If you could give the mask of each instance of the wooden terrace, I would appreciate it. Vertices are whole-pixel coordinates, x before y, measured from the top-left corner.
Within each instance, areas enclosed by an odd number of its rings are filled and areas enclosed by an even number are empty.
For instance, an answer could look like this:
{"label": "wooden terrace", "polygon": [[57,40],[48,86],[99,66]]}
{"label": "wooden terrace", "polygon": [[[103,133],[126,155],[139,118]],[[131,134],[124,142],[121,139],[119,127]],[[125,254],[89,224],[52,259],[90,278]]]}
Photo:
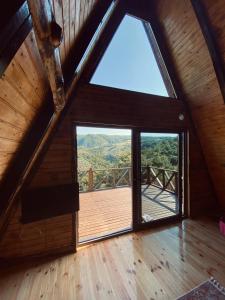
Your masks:
{"label": "wooden terrace", "polygon": [[[107,235],[124,230],[128,230],[132,228],[132,190],[130,184],[130,175],[129,168],[121,168],[117,175],[113,179],[106,176],[104,181],[103,178],[105,177],[101,174],[101,184],[95,182],[90,184],[89,179],[94,180],[94,171],[92,170],[86,173],[88,178],[86,186],[90,189],[90,185],[93,190],[80,193],[79,229],[79,241],[82,242]],[[177,198],[176,192],[171,190],[175,188],[176,183],[174,180],[175,175],[171,176],[167,173],[169,179],[164,181],[165,185],[164,186],[160,176],[166,170],[160,169],[157,170],[152,168],[152,170],[150,169],[145,173],[150,175],[151,179],[142,178],[142,222],[152,221],[176,215],[178,211]],[[95,190],[94,186],[102,187],[102,184],[109,185],[110,179],[115,185],[111,188],[99,190]],[[115,168],[113,173],[116,174]],[[106,174],[112,174],[110,172]]]}

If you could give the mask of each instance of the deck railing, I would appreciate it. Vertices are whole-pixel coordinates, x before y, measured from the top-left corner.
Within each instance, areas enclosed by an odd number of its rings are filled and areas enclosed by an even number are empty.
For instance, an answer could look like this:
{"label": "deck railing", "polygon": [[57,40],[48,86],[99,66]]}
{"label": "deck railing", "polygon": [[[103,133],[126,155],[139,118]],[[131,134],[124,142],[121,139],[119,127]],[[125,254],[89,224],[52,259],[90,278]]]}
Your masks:
{"label": "deck railing", "polygon": [[[122,168],[98,169],[90,169],[83,171],[78,171],[78,176],[79,186],[80,192],[89,192],[107,189],[130,186],[132,185],[131,167],[124,167]],[[174,170],[165,169],[152,166],[142,166],[141,169],[141,181],[142,185],[150,186],[151,185],[155,186],[159,188],[170,192],[176,194],[178,193],[178,171]]]}
{"label": "deck railing", "polygon": [[178,171],[174,170],[160,168],[152,166],[141,167],[141,179],[142,185],[152,185],[164,190],[171,192],[175,194],[178,194]]}

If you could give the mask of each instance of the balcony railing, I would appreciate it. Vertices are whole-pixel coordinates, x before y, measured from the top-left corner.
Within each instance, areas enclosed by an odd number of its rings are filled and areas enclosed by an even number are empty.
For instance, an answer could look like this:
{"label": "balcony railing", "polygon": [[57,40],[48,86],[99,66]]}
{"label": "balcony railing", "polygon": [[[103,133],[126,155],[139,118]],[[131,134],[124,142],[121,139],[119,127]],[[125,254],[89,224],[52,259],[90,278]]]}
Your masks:
{"label": "balcony railing", "polygon": [[[125,167],[121,168],[99,169],[90,169],[83,171],[78,171],[78,175],[79,185],[80,192],[89,192],[108,189],[131,186],[132,184],[132,180],[131,167]],[[178,171],[174,170],[165,169],[152,166],[142,166],[141,169],[141,184],[147,186],[155,186],[161,189],[161,190],[165,190],[177,195],[178,191]]]}

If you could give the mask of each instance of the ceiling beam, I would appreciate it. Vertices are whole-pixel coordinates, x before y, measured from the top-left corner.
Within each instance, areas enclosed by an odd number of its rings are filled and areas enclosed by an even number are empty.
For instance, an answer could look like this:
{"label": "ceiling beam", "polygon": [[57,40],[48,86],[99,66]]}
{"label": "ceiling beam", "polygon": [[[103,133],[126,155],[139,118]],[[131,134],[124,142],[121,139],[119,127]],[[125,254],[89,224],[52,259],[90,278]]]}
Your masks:
{"label": "ceiling beam", "polygon": [[65,104],[64,83],[59,51],[59,46],[62,40],[62,30],[60,26],[56,23],[50,1],[44,1],[28,0],[28,4],[29,8],[32,18],[35,35],[40,54],[46,70],[52,93],[55,107],[55,110],[58,111],[62,110]]}
{"label": "ceiling beam", "polygon": [[28,7],[26,2],[22,1],[15,1],[15,3],[11,1],[8,5],[6,2],[0,13],[0,77],[3,75],[6,69],[19,48],[29,33],[32,27],[32,23],[31,18]]}
{"label": "ceiling beam", "polygon": [[[19,198],[22,192],[32,179],[34,174],[41,162],[43,157],[49,146],[50,141],[68,110],[71,103],[73,102],[77,88],[79,84],[81,73],[78,73],[73,79],[70,85],[66,89],[65,95],[66,103],[62,111],[54,111],[50,94],[48,98],[47,98],[43,108],[37,117],[34,124],[21,145],[21,149],[19,150],[4,179],[0,186],[0,239],[6,229],[11,216],[16,206],[15,204],[19,202]],[[94,21],[95,27],[95,31],[100,23]],[[49,45],[50,48],[52,52],[52,45]],[[85,62],[81,72],[86,64]]]}
{"label": "ceiling beam", "polygon": [[[64,64],[63,65],[63,72],[65,81],[65,85],[68,87],[73,79],[77,67],[82,58],[84,53],[92,39],[98,27],[110,6],[113,0],[105,0],[103,1],[98,1],[91,12],[87,20],[78,35],[67,56]],[[73,62],[71,65],[71,60]]]}
{"label": "ceiling beam", "polygon": [[203,4],[201,0],[191,0],[192,5],[199,23],[201,30],[208,48],[208,50],[212,60],[214,68],[217,78],[221,91],[224,101],[225,103],[225,71],[224,64],[221,53],[220,53],[212,26],[208,17],[206,9]]}

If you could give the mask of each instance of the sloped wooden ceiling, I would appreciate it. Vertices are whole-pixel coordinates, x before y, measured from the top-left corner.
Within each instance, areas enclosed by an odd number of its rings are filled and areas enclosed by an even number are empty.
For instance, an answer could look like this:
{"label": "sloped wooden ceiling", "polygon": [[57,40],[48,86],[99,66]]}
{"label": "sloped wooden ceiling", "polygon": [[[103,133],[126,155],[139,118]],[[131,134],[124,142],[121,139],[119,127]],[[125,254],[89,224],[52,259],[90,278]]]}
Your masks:
{"label": "sloped wooden ceiling", "polygon": [[[23,145],[24,140],[30,131],[38,115],[40,110],[49,100],[49,85],[45,71],[38,50],[33,29],[27,37],[18,50],[3,74],[0,79],[0,173],[0,184],[8,171],[11,165],[15,165],[15,158],[18,151]],[[97,0],[86,0],[82,1],[78,0],[52,0],[52,5],[55,15],[56,21],[62,26],[64,38],[60,46],[60,53],[62,65],[65,63],[65,59],[75,46],[78,37],[84,28],[88,18],[98,2]],[[1,61],[5,58],[1,57]],[[25,1],[19,1],[22,3]]]}
{"label": "sloped wooden ceiling", "polygon": [[[49,86],[45,71],[38,51],[33,29],[23,43],[8,66],[0,80],[0,182],[2,183],[12,163],[15,164],[15,158],[20,148],[24,145],[24,141],[33,125],[41,109],[49,99]],[[9,246],[8,250],[13,248],[15,238],[22,243],[18,243],[14,254],[23,255],[32,254],[36,251],[51,251],[51,249],[59,248],[73,244],[73,234],[72,215],[54,218],[51,221],[45,220],[30,226],[26,226],[24,242],[20,236],[22,225],[18,216],[18,212],[20,216],[20,206],[16,213],[10,220],[12,230],[1,245],[1,248],[6,254],[5,243]],[[70,54],[76,46],[77,40],[83,32],[86,39],[83,47],[84,47],[93,31],[101,20],[102,11],[95,20],[90,31],[85,31],[85,27],[87,20],[91,13],[90,22],[93,21],[94,10],[100,1],[96,0],[51,0],[56,20],[62,27],[64,36],[62,44],[60,46],[60,53],[62,65],[66,67],[66,59],[70,58]],[[72,72],[79,61],[81,53],[79,53],[74,64],[69,60],[69,65],[73,68]],[[105,8],[109,5],[110,1],[106,1],[101,7]],[[22,246],[23,242],[27,245],[29,244],[28,248]],[[40,235],[44,238],[40,244]],[[60,238],[56,238],[61,231]],[[41,235],[43,230],[46,235]],[[11,188],[14,188],[12,181]],[[30,147],[27,143],[25,147]]]}
{"label": "sloped wooden ceiling", "polygon": [[[185,96],[191,110],[197,132],[214,186],[218,198],[224,209],[225,207],[225,108],[225,104],[218,83],[210,55],[192,6],[191,1],[169,0],[159,0],[155,2],[157,12],[157,16],[160,22],[173,59],[173,63],[179,76]],[[215,33],[219,48],[225,63],[225,4],[223,0],[204,0],[203,3],[207,9],[208,14]]]}
{"label": "sloped wooden ceiling", "polygon": [[[17,52],[15,56],[0,79],[0,149],[1,154],[0,169],[0,179],[2,179],[13,156],[16,152],[30,126],[31,126],[35,116],[46,98],[49,87],[37,47],[34,34],[33,29]],[[52,0],[53,8],[57,22],[62,26],[64,35],[63,41],[60,46],[60,54],[62,65],[65,61],[65,58],[75,43],[75,41],[97,1],[98,0]]]}
{"label": "sloped wooden ceiling", "polygon": [[[181,80],[182,86],[192,111],[195,122],[209,167],[213,170],[213,162],[210,166],[210,153],[214,155],[216,151],[210,152],[208,148],[216,147],[216,139],[211,135],[212,131],[208,123],[207,116],[213,117],[210,113],[213,107],[216,114],[215,118],[222,120],[220,109],[216,106],[223,107],[219,90],[212,64],[201,32],[189,0],[158,0],[156,4],[159,19],[164,29],[165,36],[169,45],[169,49],[174,59],[174,65]],[[7,231],[0,248],[1,255],[16,256],[51,251],[62,246],[74,246],[74,220],[72,214],[40,221],[31,224],[21,225],[20,220],[21,213],[20,206],[10,223],[9,230]],[[108,94],[108,90],[88,86],[79,92],[80,106],[79,110],[74,106],[57,133],[31,186],[56,185],[67,183],[72,184],[72,159],[71,124],[74,120],[80,121],[85,115],[86,111],[85,100],[89,105],[89,120],[93,117],[90,102],[93,93],[99,94],[100,108],[104,100],[100,99]],[[56,20],[62,25],[64,33],[64,41],[59,48],[62,61],[66,61],[69,54],[71,45],[76,41],[77,33],[82,27],[82,23],[88,15],[87,7],[93,7],[93,1],[56,1],[52,1],[55,12]],[[191,195],[193,202],[193,210],[200,210],[205,200],[206,206],[211,207],[213,197],[210,183],[196,138],[191,137],[191,151],[193,155],[190,164],[192,172],[191,181]],[[177,108],[169,113],[164,121],[170,123],[170,117],[174,119],[174,113],[178,114],[178,111],[186,112],[182,102],[176,104]],[[177,118],[173,128],[183,128]],[[106,103],[105,109],[110,119],[111,113]],[[110,99],[114,99],[116,92],[110,91]],[[222,127],[222,122],[219,130],[215,124],[214,130],[220,131]],[[43,96],[40,100],[40,105],[45,101]],[[223,141],[219,146],[222,154]],[[65,146],[68,153],[65,161],[65,153]],[[115,118],[119,109],[115,107]],[[185,129],[189,127],[188,122],[184,124]],[[23,135],[17,140],[22,143]],[[207,103],[208,111],[204,110]],[[118,100],[124,105],[118,95]],[[6,249],[12,249],[9,254]],[[16,240],[16,247],[12,247]],[[27,78],[32,75],[28,72]],[[133,117],[131,112],[129,118]],[[215,161],[211,157],[211,162]],[[196,178],[200,178],[197,183]],[[139,120],[144,119],[140,116]]]}
{"label": "sloped wooden ceiling", "polygon": [[37,47],[33,31],[31,31],[11,62],[3,75],[0,79],[0,154],[0,180],[2,180],[6,171],[20,146],[27,132],[31,126],[35,117],[44,101],[48,91],[48,84]]}
{"label": "sloped wooden ceiling", "polygon": [[54,14],[55,14],[56,22],[62,27],[64,39],[60,46],[60,53],[62,65],[64,64],[65,60],[74,44],[82,28],[91,12],[98,0],[51,0]]}

